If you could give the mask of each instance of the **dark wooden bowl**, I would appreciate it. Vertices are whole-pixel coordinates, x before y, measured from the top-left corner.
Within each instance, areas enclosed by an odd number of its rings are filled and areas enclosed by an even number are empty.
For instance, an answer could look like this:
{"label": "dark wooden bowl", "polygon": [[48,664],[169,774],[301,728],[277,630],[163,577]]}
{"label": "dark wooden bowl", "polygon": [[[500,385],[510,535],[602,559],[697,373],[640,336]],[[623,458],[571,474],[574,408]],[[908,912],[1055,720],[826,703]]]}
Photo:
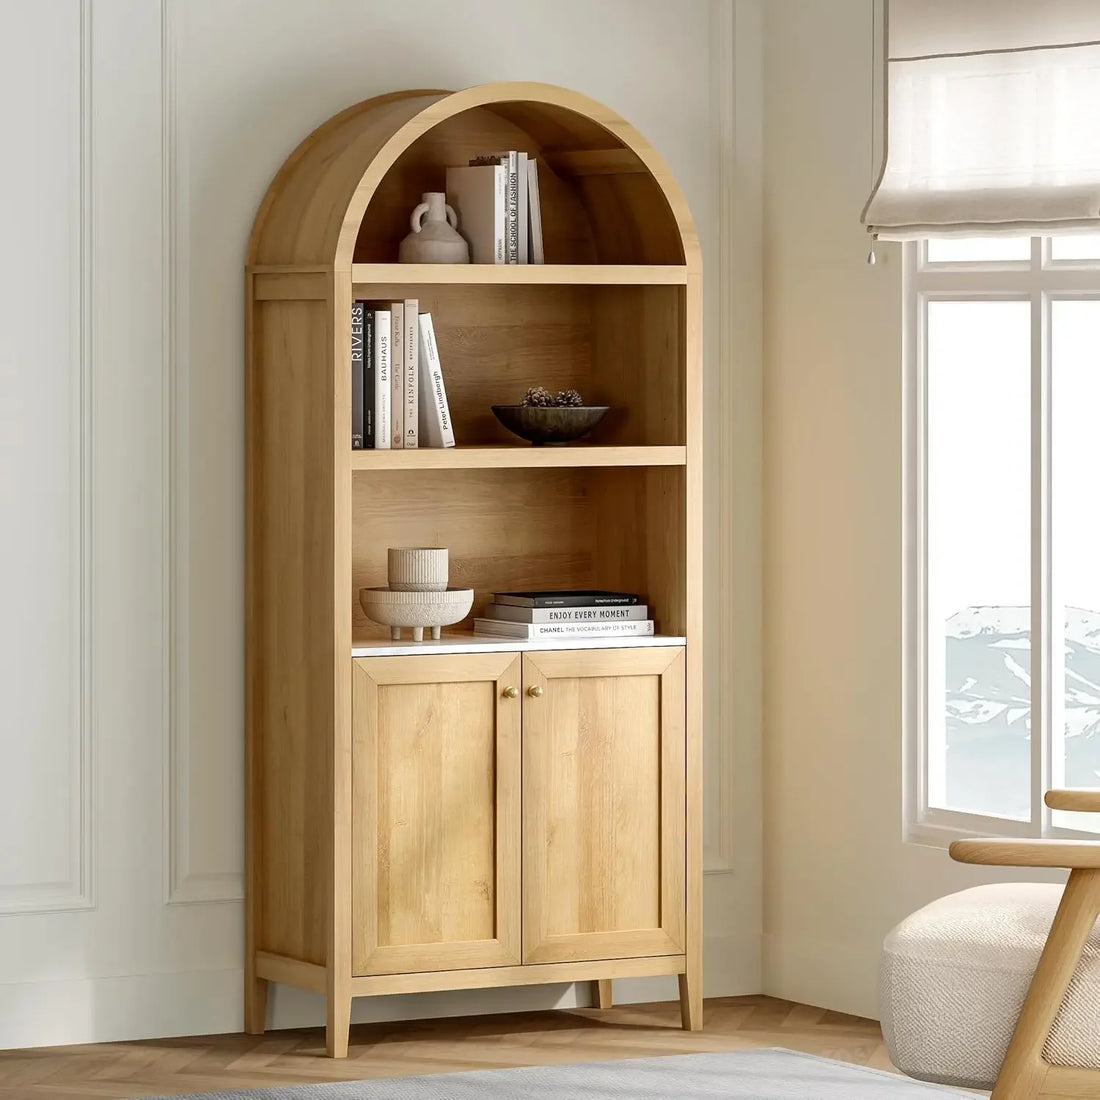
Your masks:
{"label": "dark wooden bowl", "polygon": [[582,437],[592,430],[604,417],[609,410],[609,406],[579,406],[545,407],[514,405],[492,405],[492,411],[504,427],[521,438],[535,445],[558,444],[569,443]]}

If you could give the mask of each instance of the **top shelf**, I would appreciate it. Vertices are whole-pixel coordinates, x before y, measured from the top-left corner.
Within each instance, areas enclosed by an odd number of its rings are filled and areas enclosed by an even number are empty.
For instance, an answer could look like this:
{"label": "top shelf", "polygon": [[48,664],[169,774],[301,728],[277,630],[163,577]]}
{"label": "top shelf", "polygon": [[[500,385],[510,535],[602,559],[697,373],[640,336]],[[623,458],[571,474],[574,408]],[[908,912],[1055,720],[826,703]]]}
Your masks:
{"label": "top shelf", "polygon": [[470,264],[402,264],[358,263],[352,265],[352,283],[362,285],[399,284],[518,285],[682,285],[687,283],[687,268],[682,265],[521,264],[517,265]]}

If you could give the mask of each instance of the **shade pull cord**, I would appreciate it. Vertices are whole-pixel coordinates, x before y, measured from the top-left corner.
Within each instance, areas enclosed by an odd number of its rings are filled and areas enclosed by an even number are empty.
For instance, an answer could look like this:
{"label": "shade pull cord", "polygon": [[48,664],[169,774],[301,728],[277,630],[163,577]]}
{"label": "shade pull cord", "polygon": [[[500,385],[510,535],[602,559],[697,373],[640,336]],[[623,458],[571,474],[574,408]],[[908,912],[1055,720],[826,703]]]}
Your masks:
{"label": "shade pull cord", "polygon": [[[870,116],[870,175],[872,192],[874,191],[877,174],[875,160],[874,136],[877,119],[875,109],[875,60],[878,46],[877,27],[877,0],[871,0],[871,32],[870,103],[871,107]],[[875,266],[877,262],[875,247],[877,239],[877,234],[872,233],[870,249],[866,261],[869,266]]]}

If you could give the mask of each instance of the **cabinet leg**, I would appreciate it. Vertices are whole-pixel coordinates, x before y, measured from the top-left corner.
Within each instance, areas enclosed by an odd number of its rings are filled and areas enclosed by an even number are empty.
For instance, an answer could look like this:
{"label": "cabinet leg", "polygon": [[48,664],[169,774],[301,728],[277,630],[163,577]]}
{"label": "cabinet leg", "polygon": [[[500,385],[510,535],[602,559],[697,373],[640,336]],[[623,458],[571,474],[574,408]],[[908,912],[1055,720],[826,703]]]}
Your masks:
{"label": "cabinet leg", "polygon": [[612,980],[597,980],[591,982],[591,1002],[593,1007],[597,1007],[602,1010],[611,1008],[613,1004],[612,991]]}
{"label": "cabinet leg", "polygon": [[697,1031],[702,1029],[702,985],[701,974],[697,969],[679,976],[679,991],[682,1026],[684,1030]]}
{"label": "cabinet leg", "polygon": [[348,1054],[351,1002],[350,996],[335,994],[330,987],[326,1003],[326,1050],[329,1057],[336,1058],[346,1058]]}
{"label": "cabinet leg", "polygon": [[266,1028],[266,1017],[268,982],[264,979],[256,977],[251,966],[248,966],[245,977],[244,1002],[244,1024],[245,1032],[252,1035],[262,1035]]}

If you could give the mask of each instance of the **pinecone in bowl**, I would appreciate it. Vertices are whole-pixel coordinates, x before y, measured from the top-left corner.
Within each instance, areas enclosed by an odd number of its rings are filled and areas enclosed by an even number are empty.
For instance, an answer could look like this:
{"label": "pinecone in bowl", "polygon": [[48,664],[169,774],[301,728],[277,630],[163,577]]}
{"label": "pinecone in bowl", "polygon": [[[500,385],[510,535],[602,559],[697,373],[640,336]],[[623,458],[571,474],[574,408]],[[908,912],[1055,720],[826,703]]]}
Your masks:
{"label": "pinecone in bowl", "polygon": [[553,395],[543,387],[538,386],[528,389],[523,398],[520,404],[524,407],[551,407],[555,405],[555,399]]}

